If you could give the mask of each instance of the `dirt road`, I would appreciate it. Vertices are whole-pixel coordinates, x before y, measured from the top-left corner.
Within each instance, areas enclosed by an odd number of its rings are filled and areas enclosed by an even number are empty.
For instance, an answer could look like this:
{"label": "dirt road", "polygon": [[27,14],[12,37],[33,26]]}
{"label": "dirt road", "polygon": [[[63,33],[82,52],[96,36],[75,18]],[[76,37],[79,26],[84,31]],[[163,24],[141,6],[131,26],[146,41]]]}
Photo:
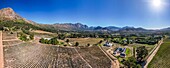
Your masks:
{"label": "dirt road", "polygon": [[3,68],[4,63],[3,60],[3,51],[2,38],[2,32],[0,30],[0,68]]}
{"label": "dirt road", "polygon": [[104,51],[102,47],[100,45],[99,47],[103,52],[112,62],[112,67],[110,68],[120,68],[119,65],[119,61],[108,52],[110,51]]}
{"label": "dirt road", "polygon": [[147,68],[148,65],[156,54],[160,47],[163,42],[163,38],[158,44],[154,50],[151,55],[150,54],[146,61],[147,62],[145,66],[143,67],[146,68]]}

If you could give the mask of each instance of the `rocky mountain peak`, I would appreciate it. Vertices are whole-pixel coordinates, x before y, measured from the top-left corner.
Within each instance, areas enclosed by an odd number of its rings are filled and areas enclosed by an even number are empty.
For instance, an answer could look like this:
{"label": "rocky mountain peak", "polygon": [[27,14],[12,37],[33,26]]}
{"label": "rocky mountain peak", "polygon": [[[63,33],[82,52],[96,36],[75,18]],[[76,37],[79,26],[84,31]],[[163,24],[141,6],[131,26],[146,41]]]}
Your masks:
{"label": "rocky mountain peak", "polygon": [[15,13],[13,9],[8,7],[9,8],[4,8],[0,10],[0,20],[12,20],[23,19],[23,18],[19,16],[19,15]]}

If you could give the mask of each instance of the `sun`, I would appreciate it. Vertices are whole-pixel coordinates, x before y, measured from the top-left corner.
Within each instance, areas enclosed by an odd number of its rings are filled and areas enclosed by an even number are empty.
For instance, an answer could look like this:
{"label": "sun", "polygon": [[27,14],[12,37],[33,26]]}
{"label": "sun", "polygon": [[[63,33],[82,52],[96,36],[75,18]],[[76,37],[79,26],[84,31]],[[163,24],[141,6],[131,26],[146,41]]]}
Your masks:
{"label": "sun", "polygon": [[162,0],[152,0],[151,5],[152,3],[152,6],[156,8],[160,8],[163,4]]}
{"label": "sun", "polygon": [[164,8],[165,4],[164,0],[151,0],[150,4],[151,2],[151,7],[156,10],[160,11]]}

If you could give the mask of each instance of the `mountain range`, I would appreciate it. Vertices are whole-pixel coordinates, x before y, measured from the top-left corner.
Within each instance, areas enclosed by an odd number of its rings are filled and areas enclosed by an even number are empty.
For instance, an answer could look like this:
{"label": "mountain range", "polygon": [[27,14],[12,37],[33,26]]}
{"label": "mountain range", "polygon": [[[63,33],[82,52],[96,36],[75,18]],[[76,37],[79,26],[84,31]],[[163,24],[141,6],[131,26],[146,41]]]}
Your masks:
{"label": "mountain range", "polygon": [[[24,21],[26,23],[33,24],[31,25],[37,26],[42,28],[46,28],[56,30],[71,31],[113,31],[128,32],[133,32],[133,31],[137,32],[135,31],[140,32],[146,31],[150,31],[152,30],[148,30],[140,27],[140,28],[131,27],[127,26],[120,28],[122,27],[110,26],[104,27],[98,26],[96,27],[92,26],[90,27],[86,25],[79,23],[74,23],[76,24],[70,23],[63,23],[47,24],[40,24],[30,20],[28,20],[22,17],[18,14],[11,8],[7,7],[9,8],[4,8],[0,10],[0,22],[5,21],[15,21],[13,22],[20,20]],[[170,31],[170,26],[169,28],[161,29],[158,31]]]}

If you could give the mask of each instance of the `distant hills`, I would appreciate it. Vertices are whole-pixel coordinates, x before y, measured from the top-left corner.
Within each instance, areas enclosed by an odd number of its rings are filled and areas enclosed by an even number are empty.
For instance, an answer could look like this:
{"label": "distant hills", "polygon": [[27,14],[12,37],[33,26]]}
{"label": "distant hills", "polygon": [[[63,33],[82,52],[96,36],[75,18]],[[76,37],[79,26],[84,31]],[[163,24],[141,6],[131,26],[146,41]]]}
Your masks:
{"label": "distant hills", "polygon": [[[35,22],[28,20],[22,17],[15,12],[14,11],[12,8],[4,8],[0,10],[0,22],[8,21],[12,21],[15,22],[19,20],[21,20],[28,24],[28,23],[38,27],[46,29],[50,29],[58,31],[60,30],[67,31],[99,31],[110,32],[114,31],[125,32],[141,32],[150,31],[152,30],[148,30],[143,28],[138,28],[126,26],[121,28],[121,27],[112,26],[104,27],[98,26],[96,27],[92,26],[90,27],[86,25],[79,23],[74,23],[76,24],[71,23],[67,23],[59,24],[61,23],[51,24],[39,24]],[[165,29],[161,29],[158,31],[170,31],[170,28],[166,28]]]}

